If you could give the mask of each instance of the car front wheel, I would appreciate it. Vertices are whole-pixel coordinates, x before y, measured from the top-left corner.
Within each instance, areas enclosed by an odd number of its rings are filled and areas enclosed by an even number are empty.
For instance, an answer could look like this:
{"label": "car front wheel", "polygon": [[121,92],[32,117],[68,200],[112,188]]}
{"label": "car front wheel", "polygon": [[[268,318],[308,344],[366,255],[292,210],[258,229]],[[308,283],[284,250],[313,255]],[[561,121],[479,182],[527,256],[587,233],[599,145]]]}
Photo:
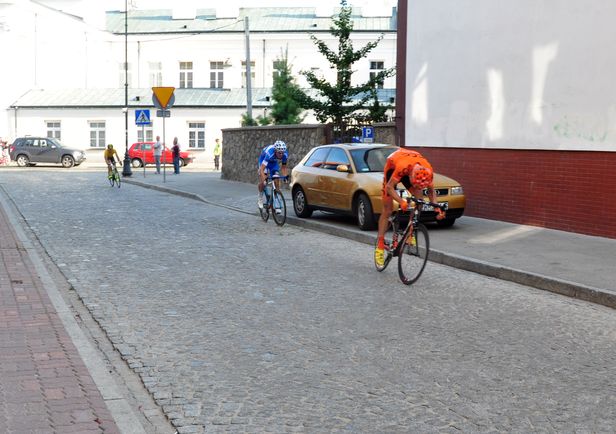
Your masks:
{"label": "car front wheel", "polygon": [[75,162],[73,157],[68,155],[62,156],[61,163],[64,168],[70,168],[74,166],[74,162]]}
{"label": "car front wheel", "polygon": [[376,219],[373,213],[372,206],[368,196],[362,193],[357,197],[355,209],[358,225],[360,229],[365,231],[374,229],[376,226]]}
{"label": "car front wheel", "polygon": [[26,155],[20,154],[22,155],[18,155],[16,159],[17,165],[21,167],[24,167],[28,165],[30,161],[28,157]]}
{"label": "car front wheel", "polygon": [[297,216],[301,218],[309,218],[312,214],[312,210],[309,206],[306,198],[305,193],[301,187],[297,187],[293,192],[293,201],[294,211]]}

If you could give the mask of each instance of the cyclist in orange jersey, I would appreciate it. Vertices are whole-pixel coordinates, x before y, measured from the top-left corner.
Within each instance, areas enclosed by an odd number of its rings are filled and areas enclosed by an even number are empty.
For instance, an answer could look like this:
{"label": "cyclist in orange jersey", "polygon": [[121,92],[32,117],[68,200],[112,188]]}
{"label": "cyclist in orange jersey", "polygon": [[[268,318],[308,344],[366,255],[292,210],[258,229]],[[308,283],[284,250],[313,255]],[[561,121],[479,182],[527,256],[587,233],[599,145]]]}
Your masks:
{"label": "cyclist in orange jersey", "polygon": [[[398,203],[402,211],[406,211],[408,207],[407,201],[401,197],[396,189],[397,183],[402,183],[412,196],[419,197],[424,196],[424,189],[427,189],[427,195],[432,203],[436,203],[436,193],[433,186],[433,169],[429,162],[419,153],[405,148],[400,148],[390,155],[385,163],[382,196],[383,209],[378,222],[378,235],[377,246],[375,250],[375,263],[379,266],[383,266],[385,257],[384,248],[385,248],[384,239],[388,224],[388,220],[393,210],[393,199]],[[438,220],[443,219],[446,213],[439,208],[435,208]]]}

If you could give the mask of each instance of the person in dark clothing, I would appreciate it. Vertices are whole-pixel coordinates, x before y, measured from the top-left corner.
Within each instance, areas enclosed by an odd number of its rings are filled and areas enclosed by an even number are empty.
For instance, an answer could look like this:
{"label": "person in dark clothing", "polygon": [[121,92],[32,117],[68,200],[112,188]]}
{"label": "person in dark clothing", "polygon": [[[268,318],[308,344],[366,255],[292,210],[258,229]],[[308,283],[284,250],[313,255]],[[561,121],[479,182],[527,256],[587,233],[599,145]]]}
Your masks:
{"label": "person in dark clothing", "polygon": [[173,141],[172,151],[172,155],[174,170],[174,174],[179,174],[180,172],[180,148],[179,146],[177,137],[175,137]]}

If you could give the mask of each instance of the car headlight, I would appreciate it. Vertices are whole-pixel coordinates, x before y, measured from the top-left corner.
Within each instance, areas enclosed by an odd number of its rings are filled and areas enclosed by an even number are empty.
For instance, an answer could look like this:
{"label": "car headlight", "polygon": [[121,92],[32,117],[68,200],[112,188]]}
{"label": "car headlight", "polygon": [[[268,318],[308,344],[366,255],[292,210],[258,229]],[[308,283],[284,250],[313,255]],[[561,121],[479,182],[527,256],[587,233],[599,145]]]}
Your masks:
{"label": "car headlight", "polygon": [[455,186],[457,187],[452,187],[451,190],[450,194],[453,195],[460,195],[464,194],[463,187],[461,186]]}

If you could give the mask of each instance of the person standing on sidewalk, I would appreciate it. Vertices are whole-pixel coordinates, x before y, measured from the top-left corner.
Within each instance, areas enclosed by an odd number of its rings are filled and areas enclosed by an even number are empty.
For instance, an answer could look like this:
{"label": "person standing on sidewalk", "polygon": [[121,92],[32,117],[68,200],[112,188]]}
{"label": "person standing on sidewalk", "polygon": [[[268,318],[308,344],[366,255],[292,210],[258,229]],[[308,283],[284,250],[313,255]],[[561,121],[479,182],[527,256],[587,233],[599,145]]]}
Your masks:
{"label": "person standing on sidewalk", "polygon": [[160,136],[156,136],[156,141],[154,145],[154,156],[156,168],[156,174],[160,174],[161,159],[163,146],[160,140]]}
{"label": "person standing on sidewalk", "polygon": [[174,137],[172,151],[172,155],[174,170],[174,174],[179,174],[180,172],[180,146],[179,146],[177,137]]}
{"label": "person standing on sidewalk", "polygon": [[213,151],[214,159],[215,170],[217,171],[219,170],[219,166],[221,153],[221,148],[220,139],[216,137],[215,142],[215,146]]}

